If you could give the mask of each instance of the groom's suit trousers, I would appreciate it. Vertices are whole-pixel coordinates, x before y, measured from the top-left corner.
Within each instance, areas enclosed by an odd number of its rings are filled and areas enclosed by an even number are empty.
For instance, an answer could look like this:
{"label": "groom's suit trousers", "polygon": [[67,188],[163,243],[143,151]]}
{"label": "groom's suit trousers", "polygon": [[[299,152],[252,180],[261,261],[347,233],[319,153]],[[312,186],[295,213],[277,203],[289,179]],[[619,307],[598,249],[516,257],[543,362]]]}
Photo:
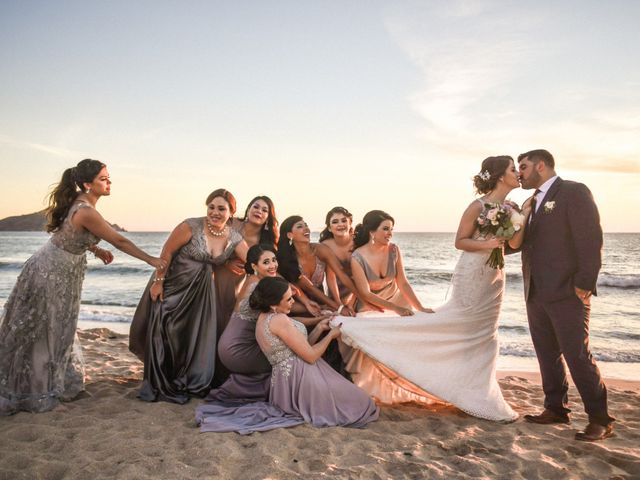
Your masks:
{"label": "groom's suit trousers", "polygon": [[607,404],[607,390],[590,350],[589,341],[589,324],[590,306],[585,304],[575,295],[553,302],[544,301],[537,296],[533,285],[527,304],[527,309],[530,331],[540,367],[545,395],[545,407],[558,413],[569,413],[568,404],[568,382],[563,359],[580,394],[590,421],[604,425],[611,423],[614,419],[608,415]]}

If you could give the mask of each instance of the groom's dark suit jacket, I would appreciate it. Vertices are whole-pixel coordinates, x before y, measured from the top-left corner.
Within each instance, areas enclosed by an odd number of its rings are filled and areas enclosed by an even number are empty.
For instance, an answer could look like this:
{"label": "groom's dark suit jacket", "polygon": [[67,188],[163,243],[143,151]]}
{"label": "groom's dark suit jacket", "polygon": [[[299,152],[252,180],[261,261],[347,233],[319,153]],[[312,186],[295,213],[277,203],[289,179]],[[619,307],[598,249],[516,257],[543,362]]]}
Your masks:
{"label": "groom's dark suit jacket", "polygon": [[598,273],[601,267],[601,251],[603,243],[603,237],[598,210],[590,191],[584,184],[571,181],[565,181],[558,177],[551,186],[525,230],[525,237],[521,249],[525,298],[528,299],[534,285],[537,298],[545,302],[552,302],[575,295],[575,287],[595,292]]}

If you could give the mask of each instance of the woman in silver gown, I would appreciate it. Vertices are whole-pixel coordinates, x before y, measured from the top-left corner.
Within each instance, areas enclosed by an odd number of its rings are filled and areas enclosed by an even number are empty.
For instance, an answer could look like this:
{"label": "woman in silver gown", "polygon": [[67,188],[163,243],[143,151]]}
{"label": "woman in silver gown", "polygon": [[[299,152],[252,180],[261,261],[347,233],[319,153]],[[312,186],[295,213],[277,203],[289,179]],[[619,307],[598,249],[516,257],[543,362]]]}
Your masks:
{"label": "woman in silver gown", "polygon": [[85,159],[72,168],[67,169],[49,199],[47,231],[53,233],[48,242],[27,260],[8,299],[0,321],[0,414],[11,414],[21,410],[35,412],[51,410],[62,400],[71,400],[84,389],[84,370],[80,345],[75,341],[82,286],[86,267],[86,250],[90,251],[107,265],[114,259],[112,253],[96,246],[102,238],[124,252],[148,263],[162,272],[167,263],[147,254],[114,230],[94,208],[100,197],[110,195],[111,182],[106,166],[97,160]]}

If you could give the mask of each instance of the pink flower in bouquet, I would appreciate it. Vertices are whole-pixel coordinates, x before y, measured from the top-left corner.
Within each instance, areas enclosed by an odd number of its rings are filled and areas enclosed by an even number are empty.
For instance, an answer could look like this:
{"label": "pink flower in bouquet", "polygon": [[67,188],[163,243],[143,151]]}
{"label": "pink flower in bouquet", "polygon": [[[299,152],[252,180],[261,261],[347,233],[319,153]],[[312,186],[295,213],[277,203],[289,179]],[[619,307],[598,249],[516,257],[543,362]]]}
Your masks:
{"label": "pink flower in bouquet", "polygon": [[[479,230],[485,237],[489,235],[507,240],[512,238],[516,232],[520,230],[524,223],[524,217],[520,214],[518,206],[512,202],[507,201],[503,204],[491,203],[485,203],[485,210],[481,212],[476,221]],[[504,255],[501,246],[493,249],[486,263],[493,268],[504,268]]]}

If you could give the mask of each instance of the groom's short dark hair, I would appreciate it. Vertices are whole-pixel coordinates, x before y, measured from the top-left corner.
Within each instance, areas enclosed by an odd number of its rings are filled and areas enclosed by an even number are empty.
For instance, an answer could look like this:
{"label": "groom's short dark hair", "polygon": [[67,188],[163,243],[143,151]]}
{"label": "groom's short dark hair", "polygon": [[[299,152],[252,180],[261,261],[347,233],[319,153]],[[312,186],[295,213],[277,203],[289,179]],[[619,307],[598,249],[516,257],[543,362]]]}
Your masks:
{"label": "groom's short dark hair", "polygon": [[528,157],[528,159],[534,163],[538,163],[540,161],[544,162],[547,166],[553,169],[555,167],[555,163],[553,155],[549,151],[542,149],[537,149],[524,153],[520,154],[518,157],[518,162],[522,160],[523,158]]}

